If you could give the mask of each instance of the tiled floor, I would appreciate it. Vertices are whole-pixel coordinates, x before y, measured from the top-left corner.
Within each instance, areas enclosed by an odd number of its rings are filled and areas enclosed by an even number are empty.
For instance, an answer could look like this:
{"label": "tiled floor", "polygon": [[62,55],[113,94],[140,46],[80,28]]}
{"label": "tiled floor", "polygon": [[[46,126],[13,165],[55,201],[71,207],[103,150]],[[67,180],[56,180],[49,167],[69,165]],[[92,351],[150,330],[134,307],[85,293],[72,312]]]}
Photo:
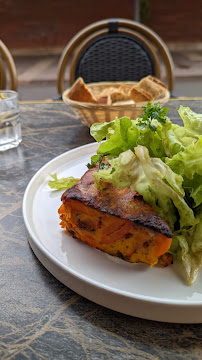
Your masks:
{"label": "tiled floor", "polygon": [[180,52],[172,52],[172,56],[174,61],[175,67],[175,74],[176,78],[192,77],[196,77],[201,76],[202,78],[202,50],[197,50],[199,51],[194,50],[196,51]]}
{"label": "tiled floor", "polygon": [[174,61],[175,69],[175,84],[174,91],[177,95],[186,96],[198,96],[202,97],[202,50],[195,50],[190,51],[185,51],[181,52],[177,51],[171,53]]}
{"label": "tiled floor", "polygon": [[[16,64],[19,82],[19,89],[18,87],[19,95],[21,100],[40,100],[48,98],[53,98],[57,96],[57,86],[56,86],[59,55],[41,56],[37,55],[35,56],[15,56],[14,59]],[[190,51],[185,52],[173,51],[172,55],[175,67],[175,82],[174,93],[183,96],[202,96],[202,50]],[[66,85],[68,88],[68,72],[66,75]]]}

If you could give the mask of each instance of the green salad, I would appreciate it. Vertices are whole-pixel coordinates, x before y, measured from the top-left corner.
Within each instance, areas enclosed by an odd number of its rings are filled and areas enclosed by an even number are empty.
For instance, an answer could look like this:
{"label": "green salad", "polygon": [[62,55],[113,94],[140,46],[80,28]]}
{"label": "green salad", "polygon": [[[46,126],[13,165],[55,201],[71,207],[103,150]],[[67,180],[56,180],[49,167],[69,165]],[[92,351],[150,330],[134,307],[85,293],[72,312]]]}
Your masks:
{"label": "green salad", "polygon": [[[91,168],[95,163],[99,162],[99,171],[94,174],[97,185],[100,187],[100,179],[109,181],[119,188],[130,187],[132,191],[137,191],[168,223],[173,233],[173,238],[170,250],[174,257],[182,261],[185,269],[188,283],[193,284],[202,265],[202,114],[197,114],[187,107],[180,106],[178,112],[185,126],[174,125],[167,116],[168,108],[161,108],[158,103],[153,105],[149,102],[144,108],[144,113],[136,121],[126,117],[118,118],[108,123],[96,123],[91,126],[90,132],[93,137],[100,145],[96,154],[92,156],[91,161],[86,167]],[[61,179],[66,188],[73,185],[74,179]],[[54,174],[55,179],[49,182],[49,186],[60,188],[56,175]],[[103,158],[107,159],[108,166]]]}

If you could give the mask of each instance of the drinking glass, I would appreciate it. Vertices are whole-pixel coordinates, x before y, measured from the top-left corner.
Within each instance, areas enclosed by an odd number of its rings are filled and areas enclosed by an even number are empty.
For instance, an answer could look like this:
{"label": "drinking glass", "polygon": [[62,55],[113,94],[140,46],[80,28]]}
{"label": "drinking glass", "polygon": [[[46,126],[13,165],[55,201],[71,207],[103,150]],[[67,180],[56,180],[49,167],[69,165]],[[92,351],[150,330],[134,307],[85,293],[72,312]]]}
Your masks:
{"label": "drinking glass", "polygon": [[0,151],[7,150],[18,146],[22,139],[21,134],[21,122],[20,118],[19,109],[18,93],[14,91],[10,90],[0,90]]}

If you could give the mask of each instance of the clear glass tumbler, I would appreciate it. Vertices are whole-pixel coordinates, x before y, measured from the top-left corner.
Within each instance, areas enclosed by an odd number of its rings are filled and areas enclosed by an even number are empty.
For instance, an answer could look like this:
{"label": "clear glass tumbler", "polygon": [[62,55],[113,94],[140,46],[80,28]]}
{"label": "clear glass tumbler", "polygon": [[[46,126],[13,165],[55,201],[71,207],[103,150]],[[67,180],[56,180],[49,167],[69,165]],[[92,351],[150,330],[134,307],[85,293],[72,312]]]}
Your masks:
{"label": "clear glass tumbler", "polygon": [[22,139],[21,134],[21,122],[20,118],[19,109],[18,93],[14,91],[10,90],[0,90],[0,151],[4,151],[18,146]]}

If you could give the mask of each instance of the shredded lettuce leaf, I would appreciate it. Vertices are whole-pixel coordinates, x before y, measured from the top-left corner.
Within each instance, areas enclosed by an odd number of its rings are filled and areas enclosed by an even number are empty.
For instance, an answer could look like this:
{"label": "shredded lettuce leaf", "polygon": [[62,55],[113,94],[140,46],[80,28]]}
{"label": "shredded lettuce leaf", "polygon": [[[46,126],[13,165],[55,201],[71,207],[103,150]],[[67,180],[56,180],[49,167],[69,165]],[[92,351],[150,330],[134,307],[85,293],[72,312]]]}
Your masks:
{"label": "shredded lettuce leaf", "polygon": [[188,107],[184,107],[181,105],[178,111],[184,123],[184,128],[191,133],[197,135],[202,135],[202,114],[198,114],[194,112]]}
{"label": "shredded lettuce leaf", "polygon": [[202,135],[198,140],[193,143],[185,148],[184,151],[179,152],[172,157],[172,159],[166,159],[166,162],[174,172],[183,176],[185,176],[190,179],[193,179],[193,177],[196,173],[201,176],[202,176]]}
{"label": "shredded lettuce leaf", "polygon": [[189,285],[193,284],[197,277],[199,271],[202,266],[202,208],[200,208],[196,217],[197,221],[198,221],[196,225],[192,227],[188,230],[179,231],[175,232],[172,241],[170,252],[174,255],[180,260],[182,261],[185,271],[187,281]]}
{"label": "shredded lettuce leaf", "polygon": [[117,118],[109,123],[96,123],[91,126],[90,133],[98,143],[99,142],[106,138],[106,141],[101,144],[98,149],[97,154],[103,155],[104,153],[108,153],[108,157],[115,157],[119,156],[121,152],[128,150],[134,151],[134,147],[140,145],[146,146],[149,150],[150,156],[162,158],[166,156],[166,150],[163,142],[162,131],[166,126],[171,128],[171,121],[166,115],[168,108],[161,108],[158,103],[152,105],[149,101],[147,107],[143,107],[145,112],[139,119],[133,120],[127,117]]}
{"label": "shredded lettuce leaf", "polygon": [[164,163],[160,158],[151,158],[147,148],[139,145],[135,149],[135,154],[130,150],[120,154],[118,158],[109,161],[111,168],[100,170],[94,174],[96,182],[99,187],[99,180],[110,181],[118,188],[131,187],[131,191],[138,191],[140,195],[142,195],[145,201],[152,205],[155,210],[167,221],[173,231],[179,215],[180,228],[196,225],[197,221],[192,210],[184,200],[184,191],[182,187],[183,178],[172,171],[170,167]]}
{"label": "shredded lettuce leaf", "polygon": [[72,187],[79,179],[72,177],[71,176],[66,178],[63,177],[63,178],[58,179],[57,174],[51,174],[53,175],[49,175],[54,179],[48,182],[49,187],[52,189],[58,190],[62,189],[66,189]]}
{"label": "shredded lettuce leaf", "polygon": [[173,159],[166,159],[166,163],[174,172],[183,176],[184,182],[183,186],[184,186],[187,196],[192,198],[194,202],[194,207],[199,206],[202,202],[202,137],[201,135],[198,140],[186,147],[184,151],[178,153],[171,158]]}
{"label": "shredded lettuce leaf", "polygon": [[128,149],[133,149],[137,142],[139,134],[137,129],[135,125],[135,121],[132,120],[127,117],[124,117],[119,119],[117,118],[113,121],[109,123],[93,124],[90,129],[90,134],[94,137],[97,142],[101,142],[106,137],[107,141],[102,143],[99,147],[97,154],[101,155],[108,154],[113,157],[117,156],[122,152],[126,151]]}

